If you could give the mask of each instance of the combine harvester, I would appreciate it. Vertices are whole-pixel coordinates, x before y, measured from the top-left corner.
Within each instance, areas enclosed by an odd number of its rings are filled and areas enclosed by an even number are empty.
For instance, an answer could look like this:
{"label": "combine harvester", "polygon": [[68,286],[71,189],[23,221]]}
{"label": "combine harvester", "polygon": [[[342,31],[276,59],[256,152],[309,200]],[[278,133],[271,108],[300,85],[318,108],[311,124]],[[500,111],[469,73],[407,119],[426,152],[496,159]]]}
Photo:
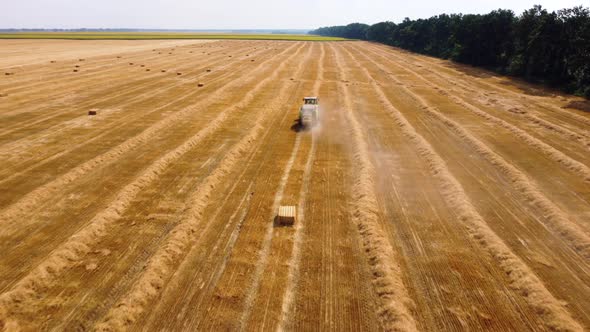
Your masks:
{"label": "combine harvester", "polygon": [[319,97],[304,97],[304,105],[300,108],[299,115],[299,121],[300,125],[303,129],[307,129],[313,127],[317,125],[319,121]]}

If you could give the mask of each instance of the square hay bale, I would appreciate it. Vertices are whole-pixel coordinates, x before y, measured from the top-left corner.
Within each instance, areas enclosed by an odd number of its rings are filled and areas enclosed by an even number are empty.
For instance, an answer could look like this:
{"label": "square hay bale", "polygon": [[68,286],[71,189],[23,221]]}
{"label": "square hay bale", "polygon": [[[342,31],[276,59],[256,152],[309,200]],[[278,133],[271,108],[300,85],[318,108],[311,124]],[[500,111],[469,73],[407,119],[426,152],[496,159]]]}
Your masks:
{"label": "square hay bale", "polygon": [[202,83],[198,83],[198,87],[202,87],[205,85]]}
{"label": "square hay bale", "polygon": [[281,206],[280,205],[278,214],[276,218],[277,225],[292,226],[296,221],[296,207],[294,206]]}
{"label": "square hay bale", "polygon": [[95,110],[90,110],[89,112],[88,110],[88,115],[91,116],[97,115],[97,111]]}

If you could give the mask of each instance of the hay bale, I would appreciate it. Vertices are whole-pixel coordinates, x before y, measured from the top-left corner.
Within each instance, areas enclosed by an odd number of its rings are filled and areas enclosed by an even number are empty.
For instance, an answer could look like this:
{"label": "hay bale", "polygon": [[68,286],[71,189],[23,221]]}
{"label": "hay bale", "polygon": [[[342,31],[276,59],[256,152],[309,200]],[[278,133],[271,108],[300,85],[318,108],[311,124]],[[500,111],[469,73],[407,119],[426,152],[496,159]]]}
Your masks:
{"label": "hay bale", "polygon": [[167,71],[165,70],[161,70],[162,73],[163,71],[163,73]]}
{"label": "hay bale", "polygon": [[79,65],[75,65],[75,68],[79,68],[80,66]]}
{"label": "hay bale", "polygon": [[198,83],[198,87],[202,87],[205,85],[202,83]]}
{"label": "hay bale", "polygon": [[132,62],[130,62],[129,65],[134,65],[134,63]]}
{"label": "hay bale", "polygon": [[294,206],[280,206],[279,209],[276,219],[277,224],[286,226],[290,226],[294,224],[296,221],[296,207]]}
{"label": "hay bale", "polygon": [[74,69],[73,72],[78,72],[78,70],[76,69]]}
{"label": "hay bale", "polygon": [[56,61],[55,60],[51,60],[50,63],[56,63]]}
{"label": "hay bale", "polygon": [[177,72],[177,76],[178,74],[179,76],[183,74],[181,72]]}
{"label": "hay bale", "polygon": [[85,61],[85,59],[79,59],[80,62]]}
{"label": "hay bale", "polygon": [[145,68],[147,69],[145,70],[149,72],[151,70],[149,68]]}
{"label": "hay bale", "polygon": [[97,111],[95,110],[90,110],[89,112],[88,110],[88,114],[89,116],[93,116],[97,115]]}
{"label": "hay bale", "polygon": [[145,67],[145,65],[140,65],[140,67]]}
{"label": "hay bale", "polygon": [[211,72],[211,69],[207,69],[206,72]]}
{"label": "hay bale", "polygon": [[6,97],[9,95],[5,93],[0,93],[0,97]]}
{"label": "hay bale", "polygon": [[5,72],[5,75],[7,76],[11,75],[14,75],[14,73],[12,72]]}

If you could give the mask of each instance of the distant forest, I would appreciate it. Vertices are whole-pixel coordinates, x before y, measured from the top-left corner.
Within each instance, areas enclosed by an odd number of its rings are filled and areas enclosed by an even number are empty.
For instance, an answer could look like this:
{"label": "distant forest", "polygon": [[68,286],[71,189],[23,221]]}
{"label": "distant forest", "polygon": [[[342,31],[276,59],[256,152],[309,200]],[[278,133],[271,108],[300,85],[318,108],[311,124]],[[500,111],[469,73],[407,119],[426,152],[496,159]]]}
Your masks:
{"label": "distant forest", "polygon": [[308,33],[324,36],[331,36],[372,41],[420,53],[471,65],[483,67],[504,74],[522,77],[530,81],[539,82],[590,98],[590,9],[580,6],[551,13],[539,6],[534,6],[517,17],[513,11],[499,9],[483,15],[465,14],[444,14],[425,19],[411,20],[407,17],[402,23],[382,22],[372,25],[355,23],[344,26],[323,27]]}

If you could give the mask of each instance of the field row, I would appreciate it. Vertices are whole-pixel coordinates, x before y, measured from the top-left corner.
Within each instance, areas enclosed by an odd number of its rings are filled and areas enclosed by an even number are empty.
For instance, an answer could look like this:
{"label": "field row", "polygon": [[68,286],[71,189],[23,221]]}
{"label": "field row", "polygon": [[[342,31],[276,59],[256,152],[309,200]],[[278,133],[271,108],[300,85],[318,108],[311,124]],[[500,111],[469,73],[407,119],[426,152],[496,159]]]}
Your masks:
{"label": "field row", "polygon": [[[166,42],[112,45],[111,52],[79,48],[68,54],[62,41],[26,41],[49,50],[44,59],[31,57],[19,66],[14,58],[0,62],[0,71],[14,73],[0,78],[0,253],[0,323],[7,330],[147,330],[484,330],[586,330],[590,325],[590,114],[566,106],[584,103],[575,97],[534,93],[539,89],[475,70],[365,42],[246,41]],[[321,125],[309,131],[300,129],[297,119],[302,96],[319,95],[321,103]],[[291,228],[273,222],[280,205],[297,205],[298,222]]]}

